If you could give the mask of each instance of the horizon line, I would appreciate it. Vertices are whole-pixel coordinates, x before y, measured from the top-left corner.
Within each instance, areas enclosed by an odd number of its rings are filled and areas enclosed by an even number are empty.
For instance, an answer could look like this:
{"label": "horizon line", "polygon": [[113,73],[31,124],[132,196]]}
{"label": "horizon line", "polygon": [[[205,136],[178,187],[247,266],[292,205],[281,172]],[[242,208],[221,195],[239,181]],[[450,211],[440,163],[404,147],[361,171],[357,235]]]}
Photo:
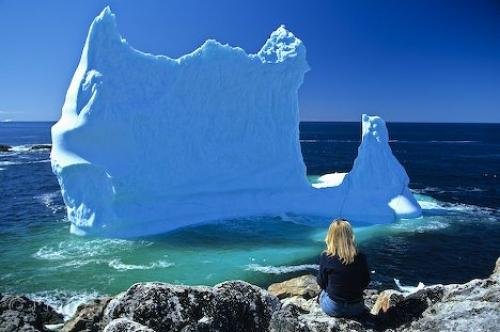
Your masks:
{"label": "horizon line", "polygon": [[[391,121],[383,120],[387,123],[400,124],[491,124],[496,125],[500,124],[500,122],[480,122],[482,121],[474,122],[452,122],[430,121]],[[55,123],[59,120],[15,120],[17,121],[11,120],[6,121],[4,120],[0,120],[0,124],[15,123]],[[300,120],[299,123],[361,123],[361,121],[337,120]]]}

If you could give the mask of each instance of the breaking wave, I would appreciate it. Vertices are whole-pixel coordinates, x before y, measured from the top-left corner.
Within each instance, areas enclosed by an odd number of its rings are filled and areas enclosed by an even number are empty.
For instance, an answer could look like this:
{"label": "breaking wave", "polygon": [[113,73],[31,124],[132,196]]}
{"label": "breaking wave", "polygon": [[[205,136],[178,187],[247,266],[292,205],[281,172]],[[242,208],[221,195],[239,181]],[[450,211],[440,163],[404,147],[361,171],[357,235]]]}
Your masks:
{"label": "breaking wave", "polygon": [[50,163],[50,159],[45,159],[41,160],[34,160],[22,162],[23,161],[0,161],[0,166],[5,166],[18,165],[29,164],[46,163]]}
{"label": "breaking wave", "polygon": [[[63,203],[62,205],[60,190],[52,192],[37,195],[32,198],[44,205],[49,209],[51,210],[53,214],[57,213],[58,212],[64,210],[65,207]],[[57,205],[58,201],[59,199],[59,205],[58,203]]]}
{"label": "breaking wave", "polygon": [[174,263],[162,260],[145,265],[125,264],[119,259],[114,259],[110,261],[108,265],[116,270],[120,271],[135,270],[148,270],[158,268],[167,268],[175,265]]}
{"label": "breaking wave", "polygon": [[117,250],[124,251],[130,251],[139,246],[147,246],[152,244],[152,242],[146,241],[135,241],[119,239],[100,239],[88,240],[82,239],[78,241],[67,240],[59,242],[56,246],[43,246],[35,253],[32,256],[37,259],[48,260],[57,260],[90,258],[105,255]]}
{"label": "breaking wave", "polygon": [[301,271],[314,270],[318,270],[320,265],[314,264],[307,264],[291,266],[265,266],[257,264],[249,264],[246,266],[246,270],[264,273],[269,274],[283,274]]}
{"label": "breaking wave", "polygon": [[10,151],[15,152],[22,153],[33,152],[50,151],[51,147],[51,144],[46,144],[41,143],[37,144],[28,144],[13,146],[11,147]]}
{"label": "breaking wave", "polygon": [[56,311],[64,316],[64,320],[68,320],[72,316],[74,315],[79,305],[85,303],[102,295],[95,291],[82,292],[58,290],[54,290],[52,291],[47,291],[32,293],[27,295],[27,297],[35,301],[39,301],[49,305],[53,307]]}

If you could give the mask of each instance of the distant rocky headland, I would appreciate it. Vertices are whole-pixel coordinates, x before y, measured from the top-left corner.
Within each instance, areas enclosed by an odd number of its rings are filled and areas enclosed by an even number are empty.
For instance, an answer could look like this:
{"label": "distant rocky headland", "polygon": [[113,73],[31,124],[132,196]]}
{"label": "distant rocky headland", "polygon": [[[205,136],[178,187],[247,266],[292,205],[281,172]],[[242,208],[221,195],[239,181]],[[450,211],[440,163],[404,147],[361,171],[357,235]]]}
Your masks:
{"label": "distant rocky headland", "polygon": [[[32,145],[27,145],[23,147],[24,152],[25,151],[32,151],[47,150],[51,150],[52,146],[51,144],[30,144]],[[5,144],[0,144],[0,152],[8,152],[15,151],[16,148],[12,146]]]}
{"label": "distant rocky headland", "polygon": [[62,315],[49,305],[32,300],[24,296],[0,295],[0,331],[103,331],[107,332],[130,331],[156,332],[171,331],[192,332],[196,331],[217,332],[259,331],[280,332],[385,331],[498,331],[500,324],[500,257],[491,276],[485,279],[475,279],[464,284],[436,285],[428,286],[407,294],[394,290],[385,290],[381,292],[374,290],[365,290],[365,302],[371,313],[357,320],[329,317],[322,312],[315,299],[319,291],[313,275],[303,276],[272,285],[266,290],[242,281],[227,281],[212,287],[204,286],[187,286],[153,282],[133,284],[128,290],[113,297],[104,297],[95,299],[79,306],[74,316],[64,322]]}

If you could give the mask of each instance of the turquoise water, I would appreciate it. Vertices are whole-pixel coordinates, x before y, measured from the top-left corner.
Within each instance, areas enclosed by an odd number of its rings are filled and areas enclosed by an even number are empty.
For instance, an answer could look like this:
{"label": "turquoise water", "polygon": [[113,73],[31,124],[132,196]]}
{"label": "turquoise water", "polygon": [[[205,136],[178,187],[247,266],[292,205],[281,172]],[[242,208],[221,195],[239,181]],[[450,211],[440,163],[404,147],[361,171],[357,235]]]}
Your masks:
{"label": "turquoise water", "polygon": [[[129,240],[81,237],[70,234],[57,181],[51,172],[48,150],[31,151],[28,144],[50,143],[49,123],[26,124],[0,124],[0,143],[15,145],[15,151],[0,154],[0,292],[25,293],[58,306],[61,311],[69,313],[84,299],[102,294],[115,294],[140,281],[160,281],[176,283],[212,285],[228,279],[241,279],[263,286],[307,272],[315,272],[318,255],[323,248],[323,237],[330,220],[306,216],[284,215],[221,221],[183,229],[160,236]],[[467,141],[450,141],[454,135],[446,134],[441,145],[434,145],[426,133],[423,143],[412,137],[391,144],[394,152],[409,171],[416,197],[423,208],[423,219],[403,220],[390,225],[381,225],[355,229],[358,242],[362,250],[367,254],[372,275],[371,287],[383,288],[394,287],[394,278],[400,279],[403,284],[464,282],[473,278],[488,276],[500,251],[500,218],[497,174],[500,148],[497,135],[490,135],[483,129],[474,131],[474,126],[466,131],[475,133],[474,144]],[[336,125],[333,131],[327,124],[309,124],[310,128],[303,128],[303,153],[310,175],[311,183],[317,179],[317,174],[348,170],[357,146],[358,126]],[[401,135],[407,135],[411,128],[401,128]],[[438,133],[444,136],[442,128]]]}
{"label": "turquoise water", "polygon": [[[323,249],[323,240],[328,220],[310,217],[285,215],[287,216],[250,218],[224,221],[191,227],[160,236],[133,240],[89,238],[69,234],[69,223],[64,219],[30,225],[16,233],[16,228],[0,234],[1,242],[11,244],[3,247],[0,262],[0,273],[3,291],[26,293],[52,292],[113,294],[122,291],[137,281],[160,281],[176,283],[212,285],[228,279],[241,279],[263,285],[306,271],[314,272],[317,254]],[[376,245],[378,240],[387,241],[401,236],[409,242],[415,234],[443,231],[453,223],[464,223],[472,225],[476,222],[496,224],[496,213],[492,211],[457,205],[447,206],[426,196],[416,195],[424,208],[424,217],[420,219],[400,221],[395,224],[356,228],[356,236],[362,248],[369,251],[371,246]],[[57,206],[55,194],[52,201],[50,197],[44,198],[48,208],[58,212],[63,206]],[[403,274],[389,276],[401,278]]]}

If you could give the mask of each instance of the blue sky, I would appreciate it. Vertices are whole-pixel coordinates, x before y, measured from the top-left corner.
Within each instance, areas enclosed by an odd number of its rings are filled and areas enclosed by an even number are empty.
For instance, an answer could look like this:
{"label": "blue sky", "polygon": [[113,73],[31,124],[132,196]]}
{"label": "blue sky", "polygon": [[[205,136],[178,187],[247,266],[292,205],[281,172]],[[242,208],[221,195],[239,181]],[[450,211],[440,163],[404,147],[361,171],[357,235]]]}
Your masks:
{"label": "blue sky", "polygon": [[209,37],[242,48],[251,53],[258,51],[269,35],[279,24],[284,24],[305,43],[311,68],[299,93],[302,120],[337,121],[358,121],[361,113],[379,114],[389,121],[422,122],[500,122],[500,0],[469,0],[344,1],[326,0],[304,1],[242,1],[218,0],[134,1],[52,0],[42,1],[0,0],[0,120],[58,120],[66,90],[78,62],[88,28],[93,18],[108,4],[117,16],[119,30],[132,46],[146,52],[177,57],[198,47]]}

